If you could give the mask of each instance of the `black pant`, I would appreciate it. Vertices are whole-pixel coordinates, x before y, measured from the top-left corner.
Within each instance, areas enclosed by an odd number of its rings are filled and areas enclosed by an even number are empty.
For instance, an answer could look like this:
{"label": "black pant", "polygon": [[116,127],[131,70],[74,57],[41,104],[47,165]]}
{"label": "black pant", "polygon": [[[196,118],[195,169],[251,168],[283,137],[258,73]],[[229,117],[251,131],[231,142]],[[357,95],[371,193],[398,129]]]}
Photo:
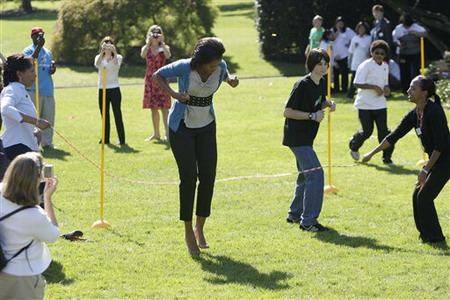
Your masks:
{"label": "black pant", "polygon": [[351,71],[351,79],[349,89],[347,95],[348,98],[353,98],[355,93],[355,88],[353,84],[354,83],[354,79],[356,72],[357,71]]}
{"label": "black pant", "polygon": [[9,161],[11,161],[15,158],[20,155],[29,152],[30,152],[34,151],[27,146],[23,144],[17,144],[4,148],[4,152]]}
{"label": "black pant", "polygon": [[[362,126],[362,129],[355,133],[349,143],[349,146],[352,151],[358,151],[363,144],[365,140],[369,138],[372,134],[374,127],[374,121],[377,128],[378,137],[378,141],[381,143],[383,140],[390,132],[387,126],[387,109],[369,110],[365,110],[359,109],[358,112],[359,119]],[[383,151],[383,161],[390,160],[395,147],[392,144],[392,146]]]}
{"label": "black pant", "polygon": [[413,78],[420,74],[420,70],[421,60],[420,53],[418,54],[409,55],[405,55],[399,54],[399,63],[401,79],[402,91],[406,94],[410,84]]}
{"label": "black pant", "polygon": [[[120,88],[113,88],[111,89],[106,89],[106,109],[105,132],[105,143],[110,143],[110,116],[109,111],[110,103],[112,106],[113,112],[117,131],[120,143],[123,144],[125,143],[125,135],[121,109],[121,93]],[[102,106],[103,92],[100,88],[98,96],[100,112],[102,115]]]}
{"label": "black pant", "polygon": [[217,157],[216,130],[216,126],[215,121],[204,127],[192,129],[186,127],[184,121],[181,121],[177,133],[169,129],[169,135],[171,147],[178,166],[180,181],[179,189],[180,203],[180,220],[187,221],[192,221],[193,208],[197,179],[199,179],[197,196],[196,215],[202,217],[209,217],[210,213],[216,173]]}
{"label": "black pant", "polygon": [[[348,89],[348,76],[349,72],[348,63],[348,59],[346,56],[346,58],[339,60],[335,60],[339,68],[333,67],[334,84],[333,89],[334,92],[342,92],[346,93]],[[339,82],[339,75],[341,75],[341,89],[338,87],[340,87]]]}
{"label": "black pant", "polygon": [[420,233],[420,238],[425,242],[435,242],[445,240],[439,221],[435,207],[434,201],[450,178],[450,158],[445,161],[440,159],[431,170],[424,186],[420,189],[415,189],[413,193],[413,210],[415,223],[417,228]]}

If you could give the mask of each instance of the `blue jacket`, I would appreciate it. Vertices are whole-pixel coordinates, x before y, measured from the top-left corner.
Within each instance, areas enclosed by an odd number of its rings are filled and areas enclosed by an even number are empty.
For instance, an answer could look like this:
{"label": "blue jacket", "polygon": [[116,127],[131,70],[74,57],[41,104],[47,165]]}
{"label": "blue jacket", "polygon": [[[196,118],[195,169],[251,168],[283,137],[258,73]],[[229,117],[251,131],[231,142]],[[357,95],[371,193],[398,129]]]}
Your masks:
{"label": "blue jacket", "polygon": [[[187,92],[189,85],[189,77],[192,70],[190,63],[191,63],[191,58],[187,59],[183,59],[176,61],[161,68],[155,73],[165,78],[178,77],[178,86],[179,92]],[[186,106],[187,105],[175,99],[169,113],[169,128],[176,132],[178,129],[180,122],[184,117]],[[218,89],[222,81],[227,78],[228,74],[226,62],[223,59],[220,65],[221,71],[219,82]],[[212,104],[211,107],[211,111],[214,117],[214,109]]]}

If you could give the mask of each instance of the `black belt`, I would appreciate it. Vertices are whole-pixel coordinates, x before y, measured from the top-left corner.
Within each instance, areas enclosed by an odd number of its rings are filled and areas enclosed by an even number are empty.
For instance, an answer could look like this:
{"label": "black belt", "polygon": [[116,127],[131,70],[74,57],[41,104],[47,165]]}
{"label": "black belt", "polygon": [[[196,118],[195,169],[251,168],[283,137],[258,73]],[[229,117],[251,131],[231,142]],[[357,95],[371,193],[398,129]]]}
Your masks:
{"label": "black belt", "polygon": [[213,95],[211,95],[207,97],[197,97],[189,95],[189,100],[184,103],[187,105],[203,107],[212,105]]}

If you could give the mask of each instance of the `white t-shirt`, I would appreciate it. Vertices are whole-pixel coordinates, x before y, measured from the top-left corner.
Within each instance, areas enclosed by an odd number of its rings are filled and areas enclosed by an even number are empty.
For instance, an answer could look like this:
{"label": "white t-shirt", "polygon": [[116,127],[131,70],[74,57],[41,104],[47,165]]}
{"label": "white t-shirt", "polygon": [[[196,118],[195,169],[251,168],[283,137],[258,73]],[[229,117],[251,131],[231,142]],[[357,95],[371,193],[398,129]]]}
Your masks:
{"label": "white t-shirt", "polygon": [[100,54],[95,57],[94,64],[98,70],[98,88],[101,89],[103,88],[103,67],[106,67],[106,89],[110,89],[119,87],[118,73],[123,59],[121,55],[117,54],[117,64],[114,63],[114,60],[109,60],[111,61],[107,62],[106,59],[101,60],[97,66],[95,63],[99,59]]}
{"label": "white t-shirt", "polygon": [[356,35],[354,31],[350,28],[347,27],[345,32],[341,32],[339,31],[334,34],[336,34],[336,38],[333,43],[334,45],[333,44],[334,57],[339,60],[345,59],[348,55],[348,51],[350,44],[352,38]]}
{"label": "white t-shirt", "polygon": [[[36,208],[31,208],[23,210],[0,222],[0,233],[1,243],[6,259],[10,258],[22,248],[27,245],[33,240],[29,248],[10,261],[2,271],[8,274],[18,276],[28,276],[40,274],[46,270],[50,264],[52,259],[48,248],[45,243],[53,243],[58,239],[60,232],[57,226],[53,225],[44,210],[37,205]],[[2,217],[16,209],[22,207],[6,199],[0,195],[0,216]]]}
{"label": "white t-shirt", "polygon": [[[388,84],[389,72],[389,65],[384,61],[380,66],[371,58],[370,58],[361,63],[357,69],[354,81],[354,84],[368,84],[378,86],[382,89]],[[374,110],[386,108],[386,99],[384,95],[378,96],[374,89],[358,89],[357,96],[355,100],[354,107],[358,109],[370,110]]]}
{"label": "white t-shirt", "polygon": [[39,151],[39,147],[34,133],[35,125],[23,122],[22,121],[22,117],[20,113],[36,118],[36,109],[24,85],[18,82],[12,82],[4,88],[0,96],[1,106],[1,113],[5,130],[2,136],[2,140],[4,148],[19,144],[24,144],[32,150],[35,151]]}
{"label": "white t-shirt", "polygon": [[357,35],[352,38],[348,52],[352,54],[351,69],[351,71],[356,71],[359,65],[365,60],[370,57],[370,53],[371,37],[370,35],[365,35],[361,37],[360,35]]}

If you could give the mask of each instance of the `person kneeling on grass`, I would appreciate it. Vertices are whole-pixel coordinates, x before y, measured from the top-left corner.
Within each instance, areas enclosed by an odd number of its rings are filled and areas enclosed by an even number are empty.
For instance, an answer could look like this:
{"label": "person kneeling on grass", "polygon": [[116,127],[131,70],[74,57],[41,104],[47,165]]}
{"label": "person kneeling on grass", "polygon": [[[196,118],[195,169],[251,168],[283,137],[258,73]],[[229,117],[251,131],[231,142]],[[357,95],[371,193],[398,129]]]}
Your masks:
{"label": "person kneeling on grass", "polygon": [[[377,127],[379,143],[390,133],[387,124],[387,103],[385,97],[390,95],[390,89],[388,84],[389,72],[389,65],[384,60],[389,50],[388,44],[382,40],[375,40],[370,47],[370,52],[372,57],[361,63],[357,69],[354,81],[354,86],[359,89],[354,106],[358,111],[358,115],[362,129],[355,133],[349,142],[350,153],[353,160],[359,160],[360,156],[358,151],[365,141],[372,135],[374,125],[374,121]],[[383,163],[392,166],[394,165],[391,158],[394,148],[393,146],[384,150],[383,155]]]}
{"label": "person kneeling on grass", "polygon": [[438,195],[450,178],[450,135],[448,126],[446,116],[441,104],[440,98],[436,93],[436,87],[434,82],[431,78],[423,76],[418,76],[411,82],[408,92],[408,100],[417,105],[407,113],[397,128],[390,134],[375,148],[370,152],[364,155],[362,162],[366,163],[371,160],[372,156],[396,143],[401,138],[405,136],[410,130],[414,128],[426,152],[430,158],[418,175],[418,179],[413,194],[413,210],[416,227],[420,233],[419,238],[425,243],[431,243],[445,241],[434,204],[434,200]]}
{"label": "person kneeling on grass", "polygon": [[[287,222],[292,223],[300,223],[300,229],[308,231],[317,232],[326,230],[327,229],[316,221],[322,209],[324,182],[324,175],[319,161],[313,147],[313,143],[319,128],[319,124],[324,118],[323,108],[330,107],[331,111],[335,111],[336,105],[334,101],[326,100],[325,95],[326,86],[325,80],[321,77],[327,73],[330,58],[325,50],[317,48],[310,51],[307,57],[307,66],[310,73],[296,83],[287,102],[283,114],[285,118],[283,145],[290,147],[296,158],[299,173],[293,201],[290,206]],[[315,170],[306,171],[313,168]]]}

